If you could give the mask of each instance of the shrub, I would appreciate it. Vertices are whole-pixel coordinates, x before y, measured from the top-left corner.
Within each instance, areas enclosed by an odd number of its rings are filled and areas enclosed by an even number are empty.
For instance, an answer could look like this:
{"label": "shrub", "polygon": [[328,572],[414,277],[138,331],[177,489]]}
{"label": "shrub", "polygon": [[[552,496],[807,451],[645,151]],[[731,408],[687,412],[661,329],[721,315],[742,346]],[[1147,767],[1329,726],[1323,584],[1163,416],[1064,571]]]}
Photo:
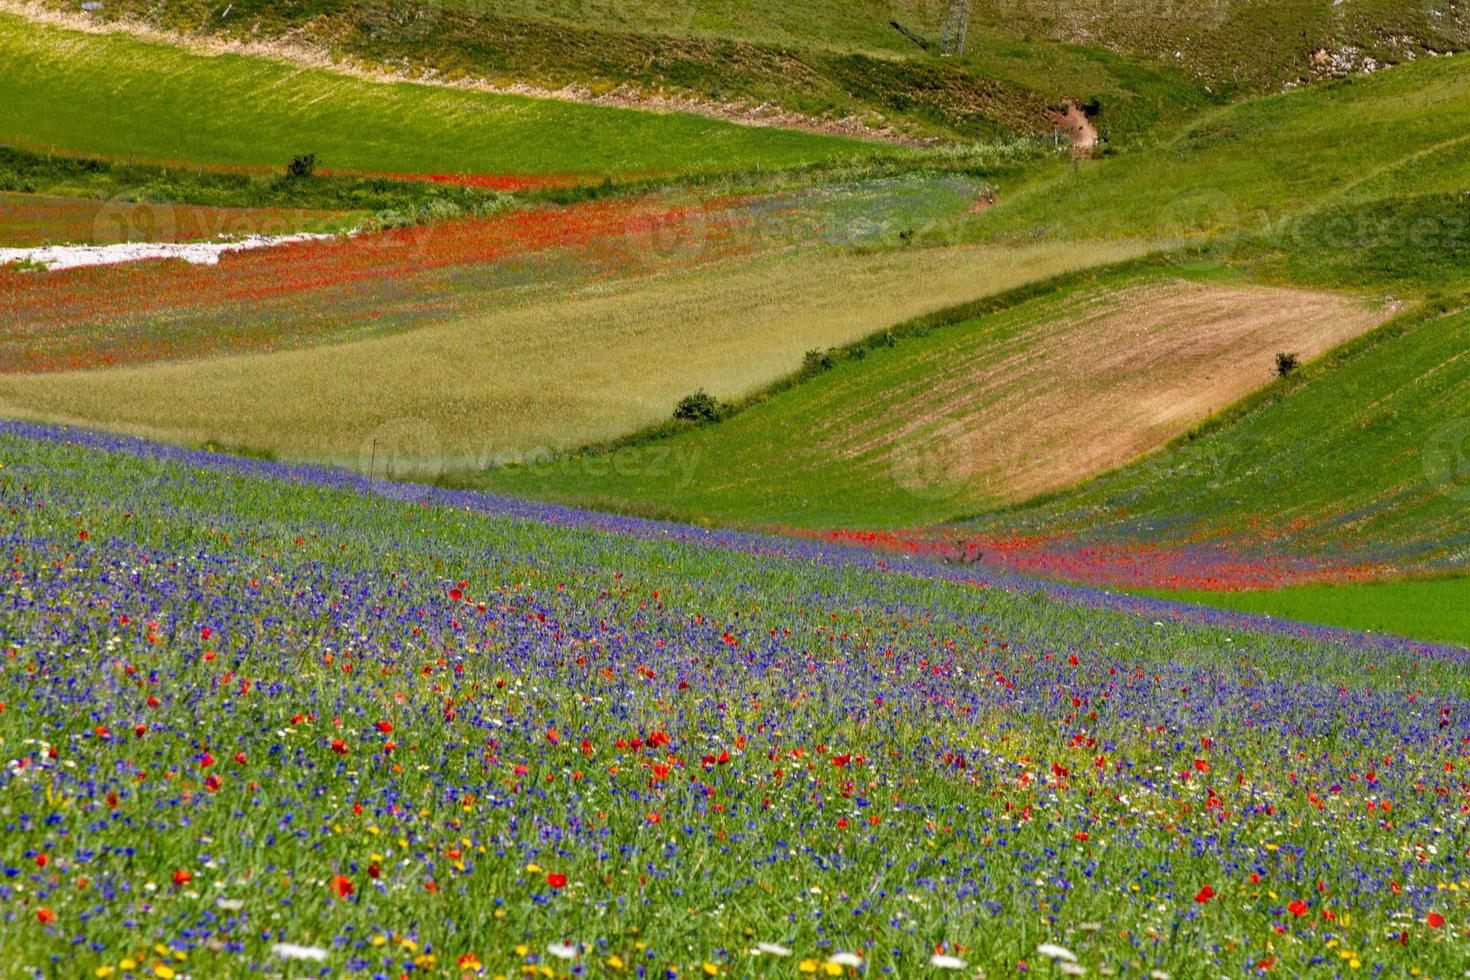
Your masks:
{"label": "shrub", "polygon": [[673,412],[674,419],[699,424],[718,422],[724,417],[728,410],[728,406],[722,404],[701,388],[680,400]]}
{"label": "shrub", "polygon": [[315,173],[316,158],[314,153],[295,155],[286,167],[286,175],[291,178],[309,178]]}
{"label": "shrub", "polygon": [[807,350],[804,355],[801,373],[802,377],[809,377],[831,369],[833,365],[833,358],[830,350],[825,352],[817,349]]}
{"label": "shrub", "polygon": [[1276,354],[1276,368],[1278,376],[1282,378],[1286,378],[1296,370],[1300,364],[1299,355],[1296,353],[1289,353],[1284,352]]}

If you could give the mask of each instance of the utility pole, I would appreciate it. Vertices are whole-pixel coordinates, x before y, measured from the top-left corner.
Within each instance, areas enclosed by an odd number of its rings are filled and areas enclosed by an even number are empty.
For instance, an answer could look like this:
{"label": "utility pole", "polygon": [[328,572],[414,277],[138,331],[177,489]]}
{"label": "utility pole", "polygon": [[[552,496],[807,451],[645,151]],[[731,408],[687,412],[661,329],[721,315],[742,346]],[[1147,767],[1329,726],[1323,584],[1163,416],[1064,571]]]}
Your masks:
{"label": "utility pole", "polygon": [[943,56],[963,55],[965,46],[972,8],[974,0],[951,0],[941,37],[940,46]]}

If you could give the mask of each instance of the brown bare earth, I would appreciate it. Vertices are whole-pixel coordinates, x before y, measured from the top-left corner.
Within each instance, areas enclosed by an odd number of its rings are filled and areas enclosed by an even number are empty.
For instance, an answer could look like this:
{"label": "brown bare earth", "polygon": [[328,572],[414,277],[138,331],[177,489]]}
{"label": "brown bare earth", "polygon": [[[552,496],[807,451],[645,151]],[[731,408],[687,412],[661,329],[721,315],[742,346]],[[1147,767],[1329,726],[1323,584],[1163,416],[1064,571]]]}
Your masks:
{"label": "brown bare earth", "polygon": [[[924,364],[906,366],[906,383],[872,387],[880,401],[853,408],[867,420],[832,413],[815,439],[830,453],[886,467],[900,482],[931,483],[971,500],[1018,500],[1073,485],[1155,449],[1274,378],[1276,352],[1289,351],[1310,359],[1378,325],[1392,310],[1354,297],[1278,288],[1208,285],[1179,281],[1072,298],[1058,316],[1052,306],[1031,320],[972,333],[958,350],[954,344],[938,345]],[[891,424],[871,424],[876,415]]]}
{"label": "brown bare earth", "polygon": [[1100,134],[1083,110],[1068,102],[1063,111],[1051,113],[1057,132],[1068,137],[1072,144],[1074,153],[1080,156],[1088,155],[1100,144]]}

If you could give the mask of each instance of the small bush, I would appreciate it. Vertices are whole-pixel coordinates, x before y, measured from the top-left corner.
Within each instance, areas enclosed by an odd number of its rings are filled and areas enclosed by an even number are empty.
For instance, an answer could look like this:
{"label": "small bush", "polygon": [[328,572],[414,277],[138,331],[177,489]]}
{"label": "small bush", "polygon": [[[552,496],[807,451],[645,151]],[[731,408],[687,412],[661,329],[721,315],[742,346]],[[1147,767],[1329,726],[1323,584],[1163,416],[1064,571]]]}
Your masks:
{"label": "small bush", "polygon": [[834,361],[830,350],[825,352],[817,349],[807,350],[804,355],[801,373],[802,377],[809,377],[830,370],[833,366]]}
{"label": "small bush", "polygon": [[1292,374],[1300,365],[1299,354],[1282,352],[1276,355],[1276,368],[1279,378],[1285,378]]}
{"label": "small bush", "polygon": [[286,174],[289,178],[298,179],[312,177],[315,171],[316,158],[314,153],[295,155],[286,167]]}
{"label": "small bush", "polygon": [[680,400],[672,413],[675,420],[702,424],[720,421],[727,413],[729,407],[719,402],[711,395],[702,389]]}

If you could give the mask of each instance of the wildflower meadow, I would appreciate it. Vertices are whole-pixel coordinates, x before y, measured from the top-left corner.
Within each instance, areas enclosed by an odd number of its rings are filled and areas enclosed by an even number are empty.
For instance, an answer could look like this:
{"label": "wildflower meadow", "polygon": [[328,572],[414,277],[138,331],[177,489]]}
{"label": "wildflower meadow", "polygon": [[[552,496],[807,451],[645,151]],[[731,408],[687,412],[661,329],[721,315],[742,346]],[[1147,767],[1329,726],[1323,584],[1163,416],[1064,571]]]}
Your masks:
{"label": "wildflower meadow", "polygon": [[7,974],[42,977],[403,976],[1021,976],[1460,975],[1465,964],[1470,743],[1464,650],[1269,621],[845,547],[593,514],[468,492],[383,486],[344,472],[230,458],[75,430],[6,423],[0,438],[0,495],[8,569],[0,596],[0,959]]}

